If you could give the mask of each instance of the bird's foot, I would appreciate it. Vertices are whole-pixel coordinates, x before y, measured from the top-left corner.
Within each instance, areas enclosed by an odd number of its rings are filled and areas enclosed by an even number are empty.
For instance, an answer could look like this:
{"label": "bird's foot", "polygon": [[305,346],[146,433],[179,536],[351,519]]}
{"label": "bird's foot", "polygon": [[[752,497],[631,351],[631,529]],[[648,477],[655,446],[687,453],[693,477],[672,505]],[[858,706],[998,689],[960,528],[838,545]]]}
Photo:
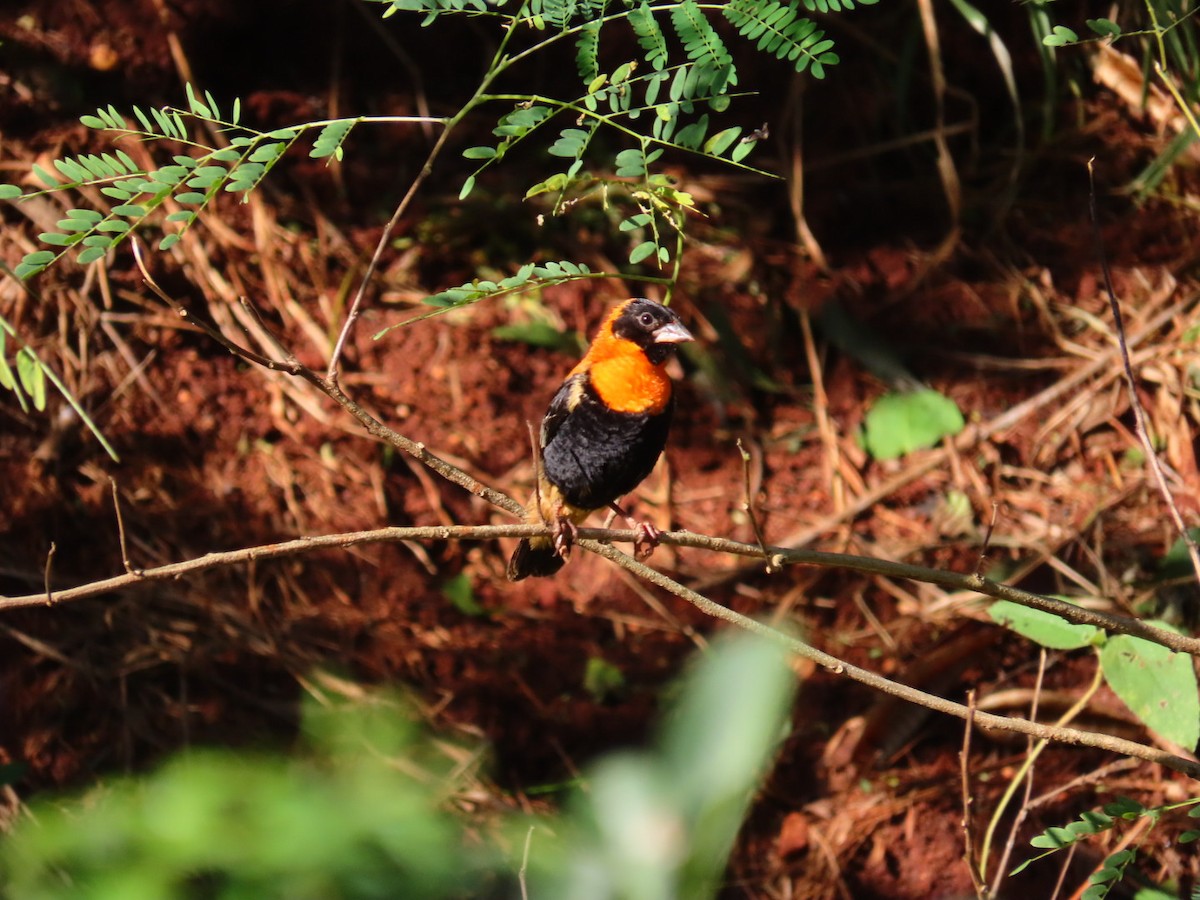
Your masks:
{"label": "bird's foot", "polygon": [[662,532],[654,525],[648,521],[638,521],[633,518],[618,505],[614,502],[610,507],[625,519],[629,527],[639,533],[634,542],[634,555],[636,559],[644,559],[649,557],[660,542]]}
{"label": "bird's foot", "polygon": [[647,559],[659,544],[661,537],[661,531],[650,522],[638,522],[635,527],[640,536],[634,541],[635,559]]}
{"label": "bird's foot", "polygon": [[577,526],[568,519],[556,519],[554,525],[553,545],[555,553],[565,561],[569,559],[570,551],[574,543],[577,532]]}

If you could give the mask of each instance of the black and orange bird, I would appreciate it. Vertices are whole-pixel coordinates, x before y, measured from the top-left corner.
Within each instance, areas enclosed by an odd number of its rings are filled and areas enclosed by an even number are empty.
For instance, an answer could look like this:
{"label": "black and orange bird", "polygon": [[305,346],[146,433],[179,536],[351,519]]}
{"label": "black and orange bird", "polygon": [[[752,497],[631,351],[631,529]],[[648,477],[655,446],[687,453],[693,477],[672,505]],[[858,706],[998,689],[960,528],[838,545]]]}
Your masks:
{"label": "black and orange bird", "polygon": [[[695,340],[674,311],[657,302],[637,297],[617,305],[603,322],[583,359],[569,374],[552,399],[540,428],[540,462],[534,499],[528,506],[527,521],[531,524],[551,524],[556,536],[521,540],[507,567],[508,580],[517,581],[530,576],[550,576],[562,567],[576,527],[592,512],[608,507],[629,518],[616,502],[650,475],[665,446],[673,410],[672,384],[665,365],[680,343]],[[650,524],[641,524],[644,542],[654,543],[658,533]]]}

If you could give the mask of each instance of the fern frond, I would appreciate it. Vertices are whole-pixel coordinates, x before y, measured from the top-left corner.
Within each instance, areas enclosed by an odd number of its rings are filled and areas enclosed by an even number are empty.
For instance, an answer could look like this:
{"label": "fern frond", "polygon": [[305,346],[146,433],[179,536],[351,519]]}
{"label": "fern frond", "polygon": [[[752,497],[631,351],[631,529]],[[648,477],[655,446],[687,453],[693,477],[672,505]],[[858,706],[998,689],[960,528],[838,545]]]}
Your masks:
{"label": "fern frond", "polygon": [[775,0],[732,0],[723,10],[725,16],[738,30],[742,36],[755,42],[759,50],[792,62],[797,72],[802,72],[811,66],[814,77],[823,77],[823,66],[837,64],[838,56],[829,52],[834,41],[825,39],[825,33],[810,19],[799,17],[798,0],[782,3]]}

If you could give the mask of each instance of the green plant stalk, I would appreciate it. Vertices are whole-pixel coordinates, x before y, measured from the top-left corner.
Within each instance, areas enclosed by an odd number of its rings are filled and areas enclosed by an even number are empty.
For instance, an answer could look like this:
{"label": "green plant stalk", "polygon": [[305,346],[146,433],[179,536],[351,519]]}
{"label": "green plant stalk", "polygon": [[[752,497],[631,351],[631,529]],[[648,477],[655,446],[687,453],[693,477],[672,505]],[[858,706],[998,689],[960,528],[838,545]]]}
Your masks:
{"label": "green plant stalk", "polygon": [[[1006,788],[989,821],[981,848],[979,868],[981,873],[986,877],[988,861],[994,836],[1000,820],[1016,792],[1017,788],[1027,776],[1039,755],[1050,743],[1043,739],[1034,744]],[[1059,727],[1063,727],[1082,712],[1103,683],[1103,674],[1097,653],[1097,663],[1095,676],[1087,691],[1054,723]]]}
{"label": "green plant stalk", "polygon": [[1178,107],[1187,120],[1195,134],[1200,138],[1200,126],[1189,103],[1183,98],[1173,80],[1169,77],[1163,66],[1156,62],[1155,71],[1174,99]]}

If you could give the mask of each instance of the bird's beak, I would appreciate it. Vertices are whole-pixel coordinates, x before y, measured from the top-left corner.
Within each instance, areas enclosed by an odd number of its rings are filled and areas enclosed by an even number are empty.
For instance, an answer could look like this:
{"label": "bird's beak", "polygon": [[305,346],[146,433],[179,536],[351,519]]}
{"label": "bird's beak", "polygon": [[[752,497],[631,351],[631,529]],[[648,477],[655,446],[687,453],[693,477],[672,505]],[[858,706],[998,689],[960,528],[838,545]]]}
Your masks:
{"label": "bird's beak", "polygon": [[694,341],[695,339],[691,333],[681,324],[677,322],[671,322],[657,329],[654,333],[654,343],[681,343]]}

